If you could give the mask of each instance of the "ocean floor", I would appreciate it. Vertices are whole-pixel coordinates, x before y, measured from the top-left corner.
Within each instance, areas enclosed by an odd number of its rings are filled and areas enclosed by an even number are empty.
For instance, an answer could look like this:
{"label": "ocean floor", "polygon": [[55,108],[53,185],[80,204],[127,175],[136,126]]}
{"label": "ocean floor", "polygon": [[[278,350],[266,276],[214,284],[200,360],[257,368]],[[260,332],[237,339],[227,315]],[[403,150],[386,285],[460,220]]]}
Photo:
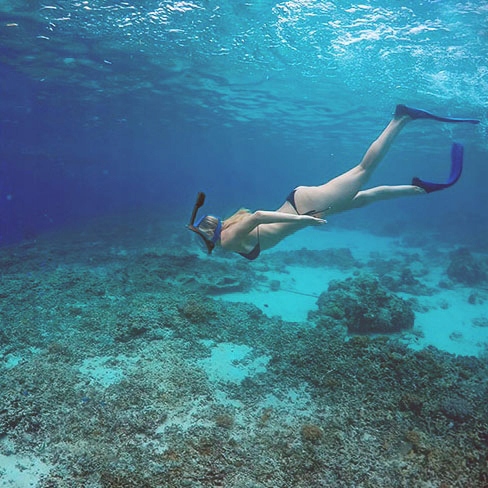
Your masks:
{"label": "ocean floor", "polygon": [[[426,286],[432,288],[432,295],[421,296],[422,310],[417,310],[414,330],[402,337],[402,341],[417,350],[430,345],[453,354],[468,355],[478,355],[488,350],[488,326],[479,326],[488,320],[488,284],[480,283],[476,286],[459,283],[446,287],[444,282],[449,280],[446,261],[431,258],[433,248],[408,247],[397,238],[378,236],[348,229],[337,229],[318,232],[314,229],[307,229],[292,236],[275,248],[275,252],[285,251],[300,252],[305,241],[307,250],[322,250],[349,249],[356,260],[366,263],[378,256],[385,260],[398,259],[397,267],[401,268],[406,254],[415,258],[410,267]],[[316,309],[317,295],[326,291],[331,280],[343,280],[351,276],[351,269],[344,266],[336,267],[333,261],[329,266],[316,267],[310,262],[305,266],[288,265],[285,269],[278,268],[263,273],[269,279],[263,284],[245,292],[227,293],[221,298],[228,301],[253,303],[269,316],[278,316],[290,322],[306,322],[309,311]],[[436,248],[439,255],[453,251],[451,247],[441,245]],[[279,281],[279,289],[271,290],[269,284],[273,281]],[[399,293],[403,297],[416,296],[415,293]]]}
{"label": "ocean floor", "polygon": [[0,250],[0,487],[72,488],[149,487],[311,488],[316,487],[488,487],[488,278],[488,255],[424,236],[420,247],[414,235],[380,236],[334,227],[305,230],[253,262],[218,251],[211,258],[203,254],[180,225],[138,216],[90,223],[86,226],[52,234]]}

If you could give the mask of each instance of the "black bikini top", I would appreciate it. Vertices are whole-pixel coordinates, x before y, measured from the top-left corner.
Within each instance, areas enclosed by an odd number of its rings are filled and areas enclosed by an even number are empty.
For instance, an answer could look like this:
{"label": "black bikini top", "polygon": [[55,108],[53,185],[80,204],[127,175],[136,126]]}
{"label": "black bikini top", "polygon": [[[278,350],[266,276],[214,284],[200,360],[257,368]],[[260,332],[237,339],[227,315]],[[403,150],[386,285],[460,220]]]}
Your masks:
{"label": "black bikini top", "polygon": [[237,253],[249,260],[255,260],[260,254],[261,250],[260,246],[259,225],[258,225],[256,229],[257,229],[257,242],[253,249],[250,252],[246,253],[239,252]]}

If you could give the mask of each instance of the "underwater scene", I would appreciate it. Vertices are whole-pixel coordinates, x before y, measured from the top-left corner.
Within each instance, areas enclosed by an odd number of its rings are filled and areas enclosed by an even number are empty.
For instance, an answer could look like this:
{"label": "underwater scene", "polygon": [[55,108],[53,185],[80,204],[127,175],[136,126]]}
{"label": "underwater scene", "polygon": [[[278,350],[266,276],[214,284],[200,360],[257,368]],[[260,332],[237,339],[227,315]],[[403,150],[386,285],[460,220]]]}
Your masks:
{"label": "underwater scene", "polygon": [[488,488],[488,1],[428,0],[407,2],[383,1],[147,0],[143,2],[90,0],[0,0],[0,488],[218,487],[233,488]]}

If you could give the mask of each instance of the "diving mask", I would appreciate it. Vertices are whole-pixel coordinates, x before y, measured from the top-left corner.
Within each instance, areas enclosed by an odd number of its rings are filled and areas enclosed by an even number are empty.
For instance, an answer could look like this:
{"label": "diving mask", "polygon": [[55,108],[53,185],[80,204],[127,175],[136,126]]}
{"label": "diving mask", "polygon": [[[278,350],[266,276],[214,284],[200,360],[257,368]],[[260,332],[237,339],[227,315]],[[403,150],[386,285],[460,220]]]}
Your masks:
{"label": "diving mask", "polygon": [[204,215],[195,222],[196,216],[199,208],[202,207],[205,201],[205,193],[199,192],[194,206],[189,224],[188,223],[187,228],[198,235],[203,241],[206,247],[209,254],[212,252],[216,244],[220,238],[222,227],[222,222],[220,218],[215,217],[217,220],[217,224],[214,231],[213,235],[210,239],[206,233],[199,229],[199,227],[204,220],[208,215]]}

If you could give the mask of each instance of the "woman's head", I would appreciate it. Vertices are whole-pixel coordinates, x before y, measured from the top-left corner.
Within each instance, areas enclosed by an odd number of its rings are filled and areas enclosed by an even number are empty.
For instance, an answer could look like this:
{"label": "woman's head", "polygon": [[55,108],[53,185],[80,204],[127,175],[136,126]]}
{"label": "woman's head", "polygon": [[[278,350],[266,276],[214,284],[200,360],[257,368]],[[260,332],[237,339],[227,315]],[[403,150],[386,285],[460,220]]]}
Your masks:
{"label": "woman's head", "polygon": [[[217,237],[215,234],[220,222],[222,222],[218,218],[211,215],[206,215],[200,219],[196,226],[199,231],[208,239],[212,241]],[[220,238],[220,231],[218,236]]]}
{"label": "woman's head", "polygon": [[188,229],[197,234],[198,234],[202,241],[205,245],[209,254],[210,254],[219,240],[222,228],[222,223],[221,219],[210,215],[206,215],[202,217],[196,222],[195,221],[198,210],[202,207],[205,201],[205,193],[199,192],[192,212],[189,224],[187,226]]}
{"label": "woman's head", "polygon": [[219,218],[209,215],[205,215],[198,220],[195,224],[190,223],[187,228],[199,235],[206,247],[209,254],[211,253],[214,248],[216,244],[220,239],[221,232],[222,228],[222,222]]}
{"label": "woman's head", "polygon": [[[223,221],[217,217],[210,215],[206,215],[200,218],[195,224],[191,223],[188,226],[189,229],[198,234],[206,246],[209,254],[211,253],[219,239],[220,241],[221,232],[231,225],[236,223],[249,216],[250,214],[249,210],[245,209],[240,209],[230,217],[224,221]],[[194,220],[194,216],[192,216],[192,220]]]}

